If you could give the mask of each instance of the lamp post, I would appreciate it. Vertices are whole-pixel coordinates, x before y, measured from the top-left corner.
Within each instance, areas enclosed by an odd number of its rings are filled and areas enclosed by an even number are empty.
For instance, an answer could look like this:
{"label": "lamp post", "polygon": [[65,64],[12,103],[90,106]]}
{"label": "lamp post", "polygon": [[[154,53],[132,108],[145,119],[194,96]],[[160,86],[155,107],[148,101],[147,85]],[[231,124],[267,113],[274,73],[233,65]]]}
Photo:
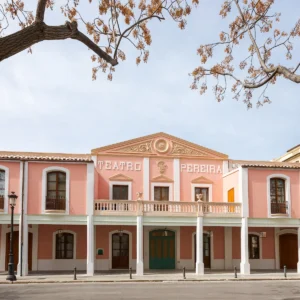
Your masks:
{"label": "lamp post", "polygon": [[8,275],[6,279],[12,282],[17,280],[15,275],[14,268],[14,264],[13,245],[13,222],[14,212],[14,208],[16,204],[16,201],[18,197],[19,196],[15,195],[15,192],[11,192],[11,193],[12,194],[8,195],[10,207],[11,207],[11,222],[10,241],[10,249],[9,256],[8,271]]}

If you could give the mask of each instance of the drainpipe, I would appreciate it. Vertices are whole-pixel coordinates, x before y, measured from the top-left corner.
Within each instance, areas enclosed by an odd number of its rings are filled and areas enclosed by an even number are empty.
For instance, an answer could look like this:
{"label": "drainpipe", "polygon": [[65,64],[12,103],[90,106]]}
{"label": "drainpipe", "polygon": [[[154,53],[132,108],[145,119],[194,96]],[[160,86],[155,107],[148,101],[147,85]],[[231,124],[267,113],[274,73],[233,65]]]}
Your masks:
{"label": "drainpipe", "polygon": [[21,246],[20,265],[20,276],[23,276],[23,227],[24,209],[24,182],[25,178],[24,174],[25,170],[25,162],[23,159],[22,164],[22,170],[23,168],[22,177],[22,192],[21,190],[22,195],[21,200],[22,198],[21,205],[21,212],[20,219],[21,217],[20,224],[19,233],[21,236],[20,238],[21,242]]}

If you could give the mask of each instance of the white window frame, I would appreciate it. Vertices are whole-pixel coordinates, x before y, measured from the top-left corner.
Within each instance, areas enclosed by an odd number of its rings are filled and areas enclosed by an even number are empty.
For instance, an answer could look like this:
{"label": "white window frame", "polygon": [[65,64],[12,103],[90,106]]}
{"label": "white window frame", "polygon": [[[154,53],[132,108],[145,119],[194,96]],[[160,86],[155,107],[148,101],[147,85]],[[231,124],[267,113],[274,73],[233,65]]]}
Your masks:
{"label": "white window frame", "polygon": [[192,198],[192,202],[195,202],[195,188],[208,188],[208,193],[209,201],[207,202],[212,202],[212,198],[213,194],[212,189],[212,184],[204,184],[206,183],[200,184],[201,183],[197,184],[191,184],[192,194],[191,192]]}
{"label": "white window frame", "polygon": [[151,185],[151,201],[155,201],[154,198],[154,188],[157,187],[169,187],[169,200],[167,201],[174,201],[173,194],[173,183],[163,182],[152,182]]}
{"label": "white window frame", "polygon": [[4,210],[2,211],[0,211],[0,214],[7,214],[8,212],[8,201],[9,185],[9,168],[5,166],[1,165],[0,164],[0,169],[4,171],[5,173],[5,178],[4,195]]}
{"label": "white window frame", "polygon": [[[58,230],[54,232],[53,231],[53,236],[52,253],[52,258],[53,260],[62,261],[71,261],[75,259],[76,259],[76,243],[77,239],[76,232],[69,230]],[[62,233],[69,233],[73,234],[73,259],[56,259],[56,235],[61,232]]]}
{"label": "white window frame", "polygon": [[113,200],[113,186],[116,185],[122,185],[126,186],[127,184],[128,188],[128,199],[126,200],[132,200],[132,182],[130,181],[109,181],[109,200]]}
{"label": "white window frame", "polygon": [[[276,217],[276,218],[281,217],[285,218],[290,217],[291,217],[291,205],[290,178],[289,176],[282,174],[272,174],[268,176],[267,177],[267,208],[268,216],[269,218]],[[283,215],[281,216],[277,214],[276,215],[272,214],[271,213],[271,206],[270,185],[271,187],[270,180],[273,178],[280,178],[285,180],[285,200],[288,206],[287,215]]]}
{"label": "white window frame", "polygon": [[[66,175],[66,209],[64,213],[59,213],[62,214],[69,215],[69,210],[70,190],[70,170],[63,167],[53,166],[54,167],[50,167],[43,169],[42,178],[42,202],[41,200],[42,206],[42,210],[41,208],[42,214],[48,214],[50,213],[45,210],[46,201],[47,189],[47,174],[50,172],[57,171],[64,172]],[[55,212],[51,211],[51,213],[57,214]]]}

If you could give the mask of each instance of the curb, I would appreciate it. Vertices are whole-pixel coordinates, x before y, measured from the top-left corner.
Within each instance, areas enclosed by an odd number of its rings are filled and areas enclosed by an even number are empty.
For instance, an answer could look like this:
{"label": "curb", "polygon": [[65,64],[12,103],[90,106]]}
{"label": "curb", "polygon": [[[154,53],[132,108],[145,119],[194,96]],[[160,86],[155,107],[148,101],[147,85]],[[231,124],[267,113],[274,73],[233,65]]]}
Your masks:
{"label": "curb", "polygon": [[[88,283],[99,283],[103,284],[108,283],[161,283],[184,282],[223,282],[246,281],[299,281],[300,278],[231,278],[226,279],[183,279],[165,280],[161,279],[145,280],[142,279],[138,280],[133,279],[125,280],[60,280],[29,280],[15,281],[13,284],[52,284],[65,284]],[[0,281],[0,284],[11,285],[11,283],[4,281]]]}

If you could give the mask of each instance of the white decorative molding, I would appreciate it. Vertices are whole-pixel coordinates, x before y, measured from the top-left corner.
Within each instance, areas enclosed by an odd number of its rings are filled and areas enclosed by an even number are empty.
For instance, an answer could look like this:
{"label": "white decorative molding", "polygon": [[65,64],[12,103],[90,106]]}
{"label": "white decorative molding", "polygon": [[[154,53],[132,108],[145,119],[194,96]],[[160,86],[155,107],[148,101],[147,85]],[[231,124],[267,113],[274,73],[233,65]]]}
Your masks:
{"label": "white decorative molding", "polygon": [[275,228],[275,263],[276,269],[280,269],[280,259],[279,242],[279,237],[280,235],[289,234],[293,234],[297,235],[297,233],[298,233],[296,229],[288,229],[280,230],[280,228]]}
{"label": "white decorative molding", "polygon": [[243,203],[242,204],[242,217],[248,218],[249,216],[249,203],[248,184],[248,170],[247,168],[239,167],[239,176],[238,180],[239,192],[239,202]]}
{"label": "white decorative molding", "polygon": [[143,216],[137,216],[137,224],[136,229],[137,227],[136,246],[137,246],[136,253],[136,275],[140,276],[144,275],[144,265],[143,258],[144,254],[143,249]]}
{"label": "white decorative molding", "polygon": [[[274,217],[271,213],[271,202],[270,189],[271,185],[270,184],[270,180],[273,178],[279,178],[284,179],[285,183],[285,200],[288,206],[288,216],[283,216],[286,217],[291,217],[291,193],[290,188],[291,190],[290,183],[290,177],[284,174],[274,174],[267,176],[267,206],[268,216],[269,218]],[[278,215],[275,216],[278,217]]]}
{"label": "white decorative molding", "polygon": [[192,197],[191,201],[195,201],[195,189],[196,187],[203,188],[208,188],[208,194],[209,202],[212,202],[213,192],[212,193],[213,186],[212,184],[208,184],[204,183],[200,184],[201,183],[195,184],[197,183],[192,183],[194,184],[191,184],[192,191],[191,192]]}
{"label": "white decorative molding", "polygon": [[0,169],[4,171],[5,173],[5,181],[4,202],[4,208],[3,212],[0,212],[0,214],[7,214],[8,212],[8,202],[9,186],[9,168],[5,166],[1,165],[0,164]]}
{"label": "white decorative molding", "polygon": [[[130,267],[135,269],[135,265],[133,265],[132,252],[132,246],[133,248],[132,241],[132,234],[131,232],[126,230],[122,230],[122,232],[128,234],[129,236],[129,269]],[[109,231],[109,268],[111,271],[112,267],[112,235],[116,233],[119,233],[119,230]]]}
{"label": "white decorative molding", "polygon": [[113,185],[122,185],[126,186],[127,184],[128,188],[128,199],[126,200],[132,200],[132,182],[130,181],[109,181],[109,200],[113,200]]}
{"label": "white decorative molding", "polygon": [[[61,232],[62,233],[69,233],[73,234],[73,259],[69,259],[72,260],[76,259],[76,255],[77,241],[77,236],[76,232],[69,230],[58,230],[53,232],[52,252],[52,260],[56,260],[56,240],[56,235]],[[59,259],[57,259],[57,260],[61,260]]]}
{"label": "white decorative molding", "polygon": [[223,163],[223,177],[225,173],[226,174],[227,174],[229,170],[228,165],[229,161],[228,163],[228,160],[224,160]]}
{"label": "white decorative molding", "polygon": [[151,201],[154,201],[154,187],[169,187],[169,201],[174,201],[173,196],[173,183],[163,182],[152,182],[151,185]]}
{"label": "white decorative molding", "polygon": [[150,158],[146,157],[144,158],[143,159],[143,190],[144,200],[150,200],[150,195],[149,197],[150,190],[149,186],[150,170],[150,164],[149,159]]}
{"label": "white decorative molding", "polygon": [[173,161],[173,167],[174,189],[174,201],[180,202],[180,160],[179,158],[175,158]]}
{"label": "white decorative molding", "polygon": [[67,215],[69,214],[69,210],[70,190],[70,173],[69,169],[62,167],[56,166],[53,166],[43,169],[42,176],[42,197],[41,206],[42,204],[41,211],[43,215],[46,211],[45,210],[46,201],[47,189],[47,173],[55,171],[60,171],[65,173],[66,175],[66,209],[64,213],[61,214]]}

